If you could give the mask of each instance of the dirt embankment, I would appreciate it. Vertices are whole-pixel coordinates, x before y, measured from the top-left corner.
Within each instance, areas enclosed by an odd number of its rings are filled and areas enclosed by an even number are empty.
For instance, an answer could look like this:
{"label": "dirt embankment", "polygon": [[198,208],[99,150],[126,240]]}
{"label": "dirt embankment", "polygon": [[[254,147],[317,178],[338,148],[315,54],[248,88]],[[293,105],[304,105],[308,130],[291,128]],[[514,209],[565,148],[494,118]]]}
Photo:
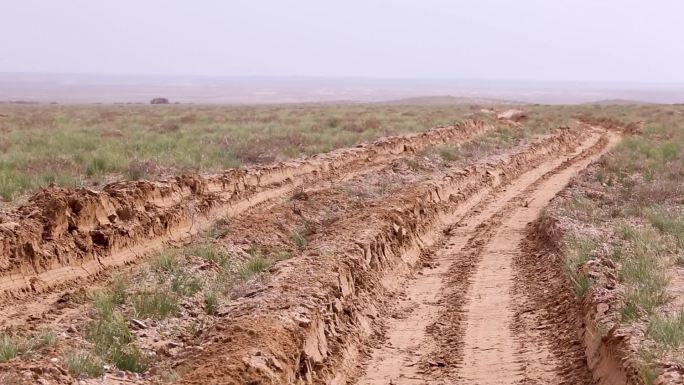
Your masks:
{"label": "dirt embankment", "polygon": [[[605,268],[596,268],[594,272],[594,276],[600,284],[596,285],[579,305],[576,300],[566,300],[565,305],[574,308],[576,312],[565,312],[559,313],[567,318],[561,322],[569,323],[573,320],[580,325],[580,331],[584,345],[584,356],[598,385],[625,385],[630,384],[637,385],[642,383],[639,377],[639,371],[629,341],[629,336],[623,335],[613,335],[605,330],[598,330],[598,326],[603,324],[609,316],[608,312],[617,310],[616,302],[618,299],[615,292],[611,289],[617,286],[616,278],[610,274],[599,278],[600,271],[606,272]],[[559,224],[558,220],[552,217],[547,217],[536,224],[537,239],[529,241],[544,246],[542,250],[546,250],[546,256],[556,256],[545,271],[555,271],[558,275],[553,279],[546,280],[548,284],[563,286],[566,293],[573,293],[562,267],[562,241],[565,230]]]}
{"label": "dirt embankment", "polygon": [[183,375],[181,384],[246,383],[317,383],[342,384],[355,378],[358,373],[357,365],[369,353],[373,338],[378,336],[385,326],[382,318],[387,316],[387,303],[392,300],[389,288],[395,285],[402,274],[416,265],[423,251],[441,238],[444,226],[464,214],[464,207],[472,207],[472,200],[484,197],[492,189],[503,185],[547,159],[562,157],[585,139],[589,128],[563,129],[522,148],[492,159],[488,164],[481,164],[452,173],[394,195],[337,222],[334,229],[312,241],[307,253],[283,265],[274,275],[267,289],[233,305],[212,328],[202,335],[199,348],[189,349],[176,366]]}
{"label": "dirt embankment", "polygon": [[0,217],[0,298],[20,298],[26,294],[48,291],[78,279],[90,279],[107,268],[132,262],[167,242],[180,239],[196,233],[207,226],[217,217],[236,213],[266,200],[279,197],[302,185],[331,178],[361,173],[377,164],[438,144],[464,142],[493,128],[480,122],[469,121],[452,126],[434,128],[424,133],[385,138],[368,144],[267,167],[231,170],[217,175],[187,175],[160,182],[123,182],[107,185],[102,190],[47,188],[36,193],[27,204]]}

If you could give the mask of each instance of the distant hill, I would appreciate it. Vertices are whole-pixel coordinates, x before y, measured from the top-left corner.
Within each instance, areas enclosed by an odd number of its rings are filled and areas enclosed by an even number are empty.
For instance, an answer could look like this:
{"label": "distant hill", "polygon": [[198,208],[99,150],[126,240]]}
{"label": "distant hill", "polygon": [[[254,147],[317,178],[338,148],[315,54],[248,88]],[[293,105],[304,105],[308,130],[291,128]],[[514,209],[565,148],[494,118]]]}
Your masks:
{"label": "distant hill", "polygon": [[381,102],[378,104],[403,105],[413,105],[436,106],[461,105],[524,105],[529,103],[499,99],[470,97],[458,97],[447,95],[442,96],[429,96],[405,98]]}
{"label": "distant hill", "polygon": [[624,99],[604,99],[600,100],[591,102],[583,103],[585,105],[600,105],[604,106],[615,105],[651,105],[655,103],[634,100]]}

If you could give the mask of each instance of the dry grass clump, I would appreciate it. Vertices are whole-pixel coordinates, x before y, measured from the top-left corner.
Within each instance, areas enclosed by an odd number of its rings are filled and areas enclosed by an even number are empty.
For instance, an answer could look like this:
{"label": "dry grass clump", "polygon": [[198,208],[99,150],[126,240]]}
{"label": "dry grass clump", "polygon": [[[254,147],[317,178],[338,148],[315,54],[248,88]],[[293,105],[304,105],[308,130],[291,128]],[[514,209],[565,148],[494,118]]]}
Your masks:
{"label": "dry grass clump", "polygon": [[24,336],[16,334],[4,333],[0,333],[0,362],[7,361],[22,355],[30,355],[37,352],[46,347],[54,346],[57,342],[58,337],[56,331],[50,328],[44,328],[32,335],[28,336]]}
{"label": "dry grass clump", "polygon": [[104,364],[98,356],[87,350],[81,349],[66,352],[64,359],[64,363],[65,367],[70,374],[77,376],[84,374],[93,377],[101,375],[104,371]]}

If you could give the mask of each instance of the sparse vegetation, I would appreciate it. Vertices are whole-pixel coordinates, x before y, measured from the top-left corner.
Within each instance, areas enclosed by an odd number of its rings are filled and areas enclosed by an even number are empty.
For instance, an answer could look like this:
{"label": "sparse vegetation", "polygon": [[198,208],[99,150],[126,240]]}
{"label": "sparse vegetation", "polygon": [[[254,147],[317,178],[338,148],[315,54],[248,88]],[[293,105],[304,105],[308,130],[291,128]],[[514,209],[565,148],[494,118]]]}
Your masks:
{"label": "sparse vegetation", "polygon": [[172,291],[182,296],[187,296],[192,295],[198,292],[202,289],[202,285],[201,281],[197,278],[192,276],[183,270],[179,270],[175,272],[171,281],[171,287]]}
{"label": "sparse vegetation", "polygon": [[57,343],[58,337],[57,332],[53,329],[49,327],[43,327],[38,333],[32,340],[31,344],[33,349],[40,349],[40,348],[53,346]]}
{"label": "sparse vegetation", "polygon": [[[101,374],[101,361],[107,361],[112,363],[119,369],[137,372],[144,371],[147,366],[147,359],[133,343],[134,337],[129,328],[126,318],[115,308],[116,303],[111,291],[101,291],[95,293],[93,297],[93,306],[96,316],[86,325],[84,335],[86,340],[92,344],[96,357],[89,352],[82,350],[73,353],[70,357],[65,358],[71,360],[75,372],[97,375]],[[91,374],[99,371],[99,373]]]}
{"label": "sparse vegetation", "polygon": [[8,334],[0,334],[0,362],[9,360],[14,358],[19,355],[20,349],[20,341],[15,337]]}
{"label": "sparse vegetation", "polygon": [[268,268],[270,264],[268,260],[263,257],[259,255],[256,255],[249,259],[243,266],[241,270],[241,275],[245,278],[249,278],[255,275],[264,271]]}
{"label": "sparse vegetation", "polygon": [[118,369],[139,373],[145,371],[148,365],[148,358],[133,344],[128,344],[119,347],[109,353],[109,359]]}
{"label": "sparse vegetation", "polygon": [[588,237],[576,236],[568,241],[565,253],[566,253],[565,270],[572,282],[576,296],[579,298],[583,297],[586,292],[589,288],[591,284],[591,278],[586,274],[581,271],[582,266],[591,259],[591,254],[596,246],[595,241]]}
{"label": "sparse vegetation", "polygon": [[[649,110],[645,107],[615,108],[605,111],[606,115],[621,116],[626,120],[635,121],[641,112],[649,116],[648,123],[638,135],[628,136],[609,154],[603,158],[593,174],[594,185],[580,190],[576,195],[564,200],[562,215],[585,228],[572,236],[591,233],[602,241],[602,254],[610,260],[620,286],[621,303],[614,320],[626,328],[635,327],[646,329],[646,334],[642,336],[639,369],[642,382],[652,384],[661,373],[663,361],[676,360],[681,351],[684,335],[684,316],[681,309],[672,309],[670,282],[674,266],[684,263],[684,217],[681,206],[682,187],[681,180],[684,169],[684,124],[671,109],[663,108]],[[589,284],[572,266],[585,263],[583,247],[566,250],[568,275],[579,297],[584,295]]]}
{"label": "sparse vegetation", "polygon": [[290,237],[291,242],[299,249],[303,249],[307,242],[307,240],[303,231],[299,231],[295,230],[295,231],[291,232]]}
{"label": "sparse vegetation", "polygon": [[81,349],[67,352],[64,357],[64,366],[68,372],[75,376],[85,374],[93,377],[101,375],[104,371],[103,363],[99,357],[86,350]]}
{"label": "sparse vegetation", "polygon": [[179,308],[178,300],[175,294],[169,290],[162,288],[157,288],[159,289],[148,291],[142,291],[135,293],[132,297],[132,302],[137,316],[143,318],[157,318],[159,319],[174,315],[178,312]]}
{"label": "sparse vegetation", "polygon": [[230,232],[230,220],[226,218],[223,218],[216,221],[210,228],[207,232],[207,237],[213,239],[218,239],[227,236]]}
{"label": "sparse vegetation", "polygon": [[21,355],[31,355],[44,348],[52,346],[57,342],[57,334],[52,328],[44,327],[35,334],[30,336],[25,336],[16,334],[0,333],[0,362],[10,360]]}
{"label": "sparse vegetation", "polygon": [[621,264],[618,273],[619,279],[627,286],[622,311],[623,321],[627,322],[635,320],[644,315],[651,315],[661,306],[666,303],[666,289],[669,279],[666,266],[662,262],[664,250],[660,246],[658,236],[651,229],[635,229],[629,232],[631,240],[628,244],[616,247],[613,251],[612,257]]}
{"label": "sparse vegetation", "polygon": [[[253,296],[268,279],[267,271],[289,271],[297,262],[275,263],[309,251],[318,251],[318,241],[327,234],[329,224],[312,214],[317,209],[317,192],[313,188],[307,195],[303,189],[294,192],[287,203],[299,209],[298,216],[287,211],[282,222],[264,227],[277,234],[247,233],[243,222],[220,221],[193,241],[193,245],[163,251],[150,260],[150,266],[132,278],[116,277],[106,289],[93,294],[90,320],[79,327],[85,341],[60,341],[58,348],[49,351],[65,352],[64,344],[70,348],[63,357],[64,367],[74,375],[101,376],[105,364],[133,372],[144,372],[153,358],[146,344],[161,329],[173,325],[173,333],[197,333],[215,320],[215,315],[233,307],[219,308],[233,299]],[[566,200],[565,212],[578,228],[588,224],[594,231],[579,231],[566,238],[565,268],[577,297],[582,298],[601,282],[592,275],[592,259],[614,265],[622,296],[619,322],[629,326],[642,322],[649,348],[643,351],[642,378],[653,383],[658,374],[658,360],[681,353],[684,337],[684,313],[663,312],[671,302],[667,292],[672,265],[684,263],[684,221],[681,209],[681,178],[683,171],[679,134],[665,126],[646,130],[648,140],[643,143],[629,138],[612,153],[591,177],[597,187],[592,194],[577,194]],[[323,121],[312,115],[307,117],[328,127],[317,133],[309,126],[293,138],[280,137],[281,119],[302,120],[299,116],[291,119],[292,107],[261,107],[238,112],[251,111],[240,121],[229,113],[222,115],[211,108],[197,107],[201,113],[176,119],[174,114],[196,108],[171,110],[169,117],[155,116],[154,134],[138,125],[139,133],[126,127],[117,129],[132,143],[146,136],[149,146],[170,147],[168,156],[158,149],[143,148],[134,150],[147,155],[134,166],[127,155],[108,154],[111,149],[130,149],[131,143],[93,144],[79,136],[93,134],[83,127],[74,137],[92,146],[67,160],[78,166],[73,170],[65,167],[64,172],[87,181],[105,181],[121,172],[134,179],[156,176],[154,162],[172,174],[188,167],[206,170],[219,169],[233,163],[259,163],[348,144],[389,132],[387,124],[399,115],[395,112],[387,113],[392,119],[367,117],[350,126],[346,117],[331,117]],[[483,139],[459,146],[448,146],[401,160],[398,170],[405,173],[407,167],[417,173],[442,165],[458,166],[482,155],[491,154],[558,125],[547,120],[536,122],[534,113],[529,127],[497,130]],[[57,343],[57,333],[49,328],[29,338],[0,333],[0,362]],[[24,186],[21,161],[7,166],[8,154],[0,156],[0,194],[9,199],[48,180],[57,181],[60,175],[42,175],[39,184],[28,175]],[[404,179],[388,177],[366,185],[349,183],[350,201],[356,198],[362,204],[405,188]],[[199,145],[189,131],[206,141],[206,154],[191,149],[185,154],[163,136],[182,142],[178,146]],[[239,141],[255,144],[252,135],[270,138],[259,153]],[[564,122],[579,108],[550,108]],[[609,337],[613,324],[598,322],[595,326],[600,336]],[[245,131],[233,137],[230,133],[239,124],[255,129],[255,133]],[[337,114],[348,110],[367,111],[356,107],[325,107]],[[438,116],[421,117],[420,125],[406,130],[426,127]],[[603,193],[618,197],[619,204],[605,203]],[[162,380],[173,383],[177,378],[176,372],[169,372]],[[217,145],[230,154],[220,155],[212,151]],[[104,124],[93,122],[93,131],[101,130]],[[273,111],[274,117],[264,116],[264,111]],[[330,256],[322,246],[322,258]],[[74,149],[61,142],[66,152]],[[229,152],[235,149],[242,151],[239,156]],[[120,124],[129,118],[115,117]],[[76,114],[68,107],[64,115]],[[336,210],[325,215],[340,215]],[[181,315],[185,319],[167,319]],[[662,140],[670,144],[661,147]]]}
{"label": "sparse vegetation", "polygon": [[398,107],[375,105],[323,106],[319,105],[239,107],[221,106],[104,106],[54,106],[2,105],[0,109],[0,133],[0,198],[10,201],[28,191],[53,183],[64,187],[123,178],[156,178],[162,175],[176,174],[189,169],[215,171],[247,164],[261,163],[322,152],[387,135],[419,131],[440,124],[447,124],[461,119],[470,112],[469,107],[445,106],[406,106]]}
{"label": "sparse vegetation", "polygon": [[124,276],[118,276],[113,279],[111,284],[109,286],[109,292],[111,296],[112,302],[117,305],[125,303],[127,299],[128,295],[128,282]]}
{"label": "sparse vegetation", "polygon": [[204,298],[205,310],[207,314],[212,315],[216,314],[218,307],[219,301],[218,296],[215,292],[211,291],[205,293]]}
{"label": "sparse vegetation", "polygon": [[676,350],[683,346],[684,346],[684,310],[681,310],[678,314],[669,317],[660,315],[653,316],[649,323],[647,333],[650,338],[658,344],[670,350]]}
{"label": "sparse vegetation", "polygon": [[178,264],[177,257],[175,250],[165,250],[159,254],[152,260],[151,265],[153,269],[158,272],[167,272],[172,273],[178,268]]}
{"label": "sparse vegetation", "polygon": [[94,301],[94,306],[96,313],[94,319],[87,324],[85,328],[85,338],[94,345],[95,351],[102,357],[108,357],[123,346],[133,341],[133,337],[124,316],[113,309],[111,298],[102,292]]}
{"label": "sparse vegetation", "polygon": [[213,263],[222,268],[228,266],[231,260],[229,255],[216,249],[216,247],[209,244],[202,244],[190,250],[190,252],[195,254],[197,256]]}

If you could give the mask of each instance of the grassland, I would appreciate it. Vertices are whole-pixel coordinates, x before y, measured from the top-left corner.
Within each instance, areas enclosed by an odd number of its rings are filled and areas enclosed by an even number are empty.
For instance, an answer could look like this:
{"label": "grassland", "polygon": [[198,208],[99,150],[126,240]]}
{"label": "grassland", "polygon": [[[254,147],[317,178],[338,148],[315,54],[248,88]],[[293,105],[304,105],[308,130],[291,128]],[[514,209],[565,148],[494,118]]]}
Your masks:
{"label": "grassland", "polygon": [[436,125],[453,123],[471,113],[471,109],[463,106],[306,105],[261,106],[257,107],[197,106],[190,105],[152,106],[119,105],[110,106],[0,105],[0,199],[11,201],[26,192],[51,183],[66,186],[89,185],[117,179],[153,178],[190,171],[215,171],[242,165],[266,163],[326,151],[387,135],[421,131]]}
{"label": "grassland", "polygon": [[[91,186],[119,179],[151,179],[193,171],[212,172],[243,165],[260,164],[328,151],[384,136],[422,131],[434,126],[448,124],[470,117],[493,120],[493,114],[481,113],[480,108],[460,105],[385,105],[379,104],[244,106],[211,106],[179,105],[157,106],[131,105],[84,105],[80,106],[0,104],[0,201],[13,201],[30,191],[52,183],[61,186]],[[527,126],[541,128],[567,124],[573,116],[593,109],[589,107],[539,107],[529,107],[544,114],[533,114]]]}

